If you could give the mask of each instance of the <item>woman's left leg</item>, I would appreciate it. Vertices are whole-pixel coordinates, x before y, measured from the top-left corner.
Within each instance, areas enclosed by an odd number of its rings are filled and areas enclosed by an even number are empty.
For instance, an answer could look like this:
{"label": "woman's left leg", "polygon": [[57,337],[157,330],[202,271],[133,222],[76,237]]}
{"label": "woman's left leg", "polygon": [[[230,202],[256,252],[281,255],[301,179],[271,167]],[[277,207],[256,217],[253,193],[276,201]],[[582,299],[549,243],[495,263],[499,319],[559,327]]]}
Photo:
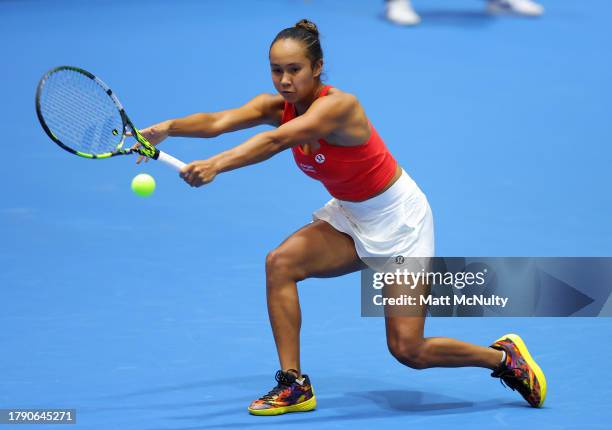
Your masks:
{"label": "woman's left leg", "polygon": [[[502,352],[488,347],[479,346],[450,338],[438,337],[424,337],[424,327],[426,311],[426,306],[422,305],[418,308],[410,307],[410,316],[399,316],[395,313],[395,309],[385,308],[385,319],[387,343],[390,352],[400,363],[415,369],[424,369],[432,367],[481,367],[494,369],[498,367],[502,359]],[[397,296],[405,292],[404,288],[397,286],[386,286],[385,295]],[[411,291],[416,296],[429,294],[429,288],[421,284]]]}
{"label": "woman's left leg", "polygon": [[479,346],[450,338],[440,337],[424,337],[424,316],[389,316],[385,318],[387,343],[390,352],[400,363],[415,369],[424,369],[434,367],[480,367],[494,369],[498,367],[502,359],[502,352],[488,347]]}
{"label": "woman's left leg", "polygon": [[[423,305],[414,316],[395,316],[391,310],[385,309],[385,316],[387,343],[390,352],[400,363],[415,369],[424,369],[434,367],[480,367],[493,369],[491,376],[501,378],[507,386],[519,392],[532,407],[541,407],[546,397],[547,385],[545,376],[538,364],[534,361],[521,338],[515,334],[508,334],[501,337],[489,347],[484,347],[449,338],[439,337],[424,337],[424,326],[426,309]],[[428,293],[427,289],[421,287],[421,293]]]}

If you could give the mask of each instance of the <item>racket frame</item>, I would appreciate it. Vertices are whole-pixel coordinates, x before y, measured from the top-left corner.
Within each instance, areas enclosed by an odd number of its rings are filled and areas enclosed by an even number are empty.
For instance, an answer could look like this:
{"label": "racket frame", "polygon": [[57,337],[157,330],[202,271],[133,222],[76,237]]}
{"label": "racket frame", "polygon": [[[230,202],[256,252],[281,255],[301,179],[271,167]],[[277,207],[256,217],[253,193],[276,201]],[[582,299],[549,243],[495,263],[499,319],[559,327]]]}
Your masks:
{"label": "racket frame", "polygon": [[[82,157],[90,159],[104,159],[119,155],[127,155],[136,153],[151,159],[157,160],[160,156],[160,151],[147,140],[133,124],[126,113],[121,103],[111,89],[103,81],[93,74],[83,69],[72,66],[59,66],[48,71],[41,79],[38,85],[36,93],[36,111],[39,122],[47,135],[58,145],[63,149],[69,152]],[[40,104],[40,99],[45,84],[51,75],[62,70],[70,70],[81,74],[91,79],[99,85],[113,101],[119,112],[123,123],[122,138],[120,142],[116,147],[114,151],[98,154],[89,154],[74,149],[64,144],[51,130],[46,123],[43,116]],[[163,153],[161,160],[179,169],[186,164],[167,154]],[[124,149],[123,146],[129,130],[132,135],[141,145],[141,147]]]}

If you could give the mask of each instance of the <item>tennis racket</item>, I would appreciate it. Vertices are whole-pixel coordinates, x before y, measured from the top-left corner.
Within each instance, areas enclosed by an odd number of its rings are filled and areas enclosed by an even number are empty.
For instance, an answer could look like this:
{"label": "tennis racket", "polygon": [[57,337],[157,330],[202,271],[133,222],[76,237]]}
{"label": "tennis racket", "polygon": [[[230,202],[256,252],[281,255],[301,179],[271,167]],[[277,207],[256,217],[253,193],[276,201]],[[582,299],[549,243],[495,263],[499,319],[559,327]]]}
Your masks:
{"label": "tennis racket", "polygon": [[[177,170],[181,170],[185,163],[157,149],[143,137],[128,117],[123,107],[113,92],[106,84],[93,74],[77,67],[61,66],[48,71],[39,82],[36,94],[36,112],[41,125],[48,136],[62,148],[73,154],[90,159],[104,159],[119,155],[139,154],[148,158],[161,161]],[[125,138],[133,135],[140,144],[138,148],[124,148]]]}

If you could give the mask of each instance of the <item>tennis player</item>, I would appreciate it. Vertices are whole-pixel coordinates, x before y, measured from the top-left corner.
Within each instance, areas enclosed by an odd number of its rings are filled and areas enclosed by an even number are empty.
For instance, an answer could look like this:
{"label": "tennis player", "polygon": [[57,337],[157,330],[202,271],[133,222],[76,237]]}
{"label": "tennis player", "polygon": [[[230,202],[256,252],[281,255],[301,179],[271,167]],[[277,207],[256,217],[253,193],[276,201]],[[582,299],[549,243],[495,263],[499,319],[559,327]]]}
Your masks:
{"label": "tennis player", "polygon": [[[170,136],[211,138],[224,133],[265,124],[273,125],[274,129],[257,134],[240,145],[205,160],[194,161],[181,170],[180,176],[193,188],[212,182],[218,174],[263,161],[282,151],[291,150],[298,168],[324,185],[333,198],[313,215],[314,221],[299,229],[268,254],[266,260],[266,284],[268,311],[281,367],[276,374],[276,387],[250,404],[247,411],[256,415],[275,415],[291,412],[313,410],[317,405],[310,378],[302,372],[300,361],[300,337],[301,315],[297,286],[298,281],[313,277],[335,277],[362,269],[366,258],[397,256],[431,257],[434,253],[434,234],[432,213],[425,195],[396,161],[369,120],[356,97],[322,82],[323,56],[317,26],[308,20],[303,20],[277,34],[268,51],[273,84],[278,94],[261,94],[239,108],[213,113],[200,113],[159,123],[140,131],[154,145]],[[491,369],[492,375],[520,393],[531,406],[540,407],[545,400],[546,384],[544,376],[518,335],[504,335],[487,348],[452,339],[424,337],[425,313],[417,317],[386,316],[386,334],[389,351],[401,363],[412,368],[476,366]]]}

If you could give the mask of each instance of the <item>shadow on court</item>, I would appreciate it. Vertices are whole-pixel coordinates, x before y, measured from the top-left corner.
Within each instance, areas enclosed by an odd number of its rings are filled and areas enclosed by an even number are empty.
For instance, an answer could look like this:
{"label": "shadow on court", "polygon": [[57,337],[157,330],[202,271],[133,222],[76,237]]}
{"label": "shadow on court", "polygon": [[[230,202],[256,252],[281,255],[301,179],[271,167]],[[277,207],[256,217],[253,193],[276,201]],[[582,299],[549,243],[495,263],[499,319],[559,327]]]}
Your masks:
{"label": "shadow on court", "polygon": [[[377,391],[348,392],[341,396],[320,398],[316,412],[269,417],[244,416],[247,421],[179,427],[168,426],[152,428],[147,430],[190,430],[220,428],[228,428],[265,427],[271,424],[270,420],[275,420],[274,425],[281,421],[287,424],[296,424],[301,423],[311,425],[334,422],[367,420],[393,417],[398,418],[419,415],[424,417],[445,414],[464,414],[492,410],[501,410],[507,407],[514,407],[517,402],[505,403],[499,399],[476,403],[436,393],[405,390],[381,390]],[[236,410],[232,409],[220,410],[209,413],[167,417],[170,420],[183,420],[206,421],[219,417],[235,414]]]}
{"label": "shadow on court", "polygon": [[225,378],[210,380],[205,380],[184,384],[170,385],[125,393],[121,394],[114,394],[97,398],[99,400],[105,399],[109,400],[126,399],[135,397],[139,397],[192,390],[206,389],[217,386],[228,387],[233,387],[240,390],[253,389],[260,392],[263,387],[273,384],[270,375],[255,375],[253,376],[248,376]]}
{"label": "shadow on court", "polygon": [[[440,393],[401,389],[396,387],[383,388],[390,383],[372,378],[352,378],[346,386],[380,387],[384,389],[356,391],[348,391],[334,395],[332,387],[342,388],[337,380],[320,380],[318,386],[322,386],[329,395],[318,395],[318,407],[316,413],[292,414],[267,419],[295,424],[300,423],[313,425],[337,421],[358,421],[394,417],[411,417],[411,423],[416,416],[429,416],[473,413],[490,410],[502,410],[509,407],[517,407],[526,408],[524,404],[517,402],[508,403],[498,398],[477,402]],[[202,422],[202,425],[157,427],[148,430],[193,430],[197,429],[263,427],[271,424],[264,418],[247,415],[246,407],[264,387],[271,386],[270,375],[254,375],[246,377],[237,377],[206,380],[185,384],[170,385],[97,398],[97,401],[106,400],[115,402],[119,400],[140,399],[175,393],[185,396],[185,391],[193,391],[190,397],[199,397],[203,400],[190,402],[151,402],[94,407],[80,408],[83,413],[95,415],[116,411],[134,411],[141,410],[168,412],[191,408],[197,409],[193,413],[169,415],[161,419],[177,422]],[[252,392],[253,396],[240,395],[235,397],[230,394]],[[231,418],[233,422],[219,422],[224,419]],[[206,398],[213,396],[208,393],[216,393],[214,398]]]}

